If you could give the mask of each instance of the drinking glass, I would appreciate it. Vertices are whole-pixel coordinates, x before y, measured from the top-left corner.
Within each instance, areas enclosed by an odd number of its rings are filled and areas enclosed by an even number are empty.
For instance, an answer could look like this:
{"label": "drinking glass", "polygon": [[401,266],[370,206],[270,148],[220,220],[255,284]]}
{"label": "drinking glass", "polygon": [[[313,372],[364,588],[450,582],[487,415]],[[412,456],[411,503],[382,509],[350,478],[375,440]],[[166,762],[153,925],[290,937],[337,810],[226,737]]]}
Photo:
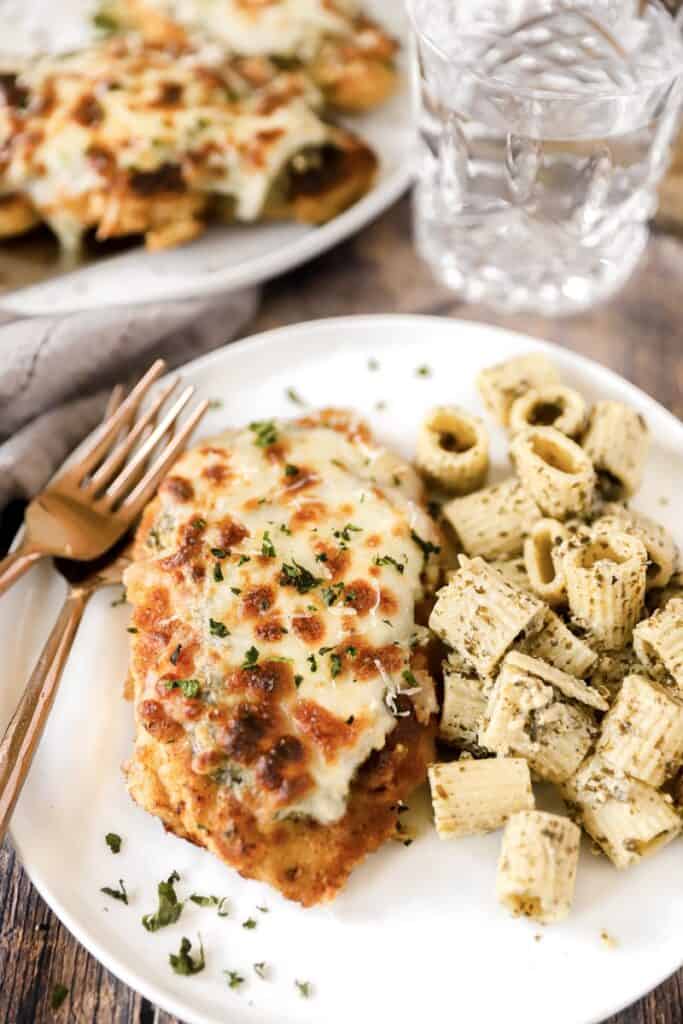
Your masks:
{"label": "drinking glass", "polygon": [[416,245],[437,276],[467,299],[507,310],[530,310],[554,316],[586,308],[617,290],[632,272],[646,245],[649,221],[657,208],[657,187],[667,167],[682,99],[683,43],[680,26],[660,0],[407,0],[415,37],[421,147],[419,177],[414,199]]}

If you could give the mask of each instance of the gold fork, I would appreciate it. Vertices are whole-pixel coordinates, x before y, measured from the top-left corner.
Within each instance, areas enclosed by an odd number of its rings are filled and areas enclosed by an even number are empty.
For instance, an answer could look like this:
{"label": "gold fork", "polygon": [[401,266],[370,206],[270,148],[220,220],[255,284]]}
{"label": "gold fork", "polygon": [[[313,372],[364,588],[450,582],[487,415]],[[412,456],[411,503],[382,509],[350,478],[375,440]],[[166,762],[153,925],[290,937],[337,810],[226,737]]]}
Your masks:
{"label": "gold fork", "polygon": [[121,582],[123,572],[130,560],[128,538],[126,548],[117,555],[120,544],[97,564],[55,561],[55,565],[71,585],[58,618],[46,642],[23,694],[0,743],[0,845],[3,840],[52,708],[64,668],[72,647],[78,627],[89,599],[98,589]]}
{"label": "gold fork", "polygon": [[[111,414],[102,425],[101,438],[95,434],[73,470],[63,473],[50,485],[49,492],[63,502],[65,492],[63,481],[68,489],[75,482],[88,498],[106,487],[104,497],[91,505],[77,504],[77,512],[68,519],[63,536],[82,553],[108,541],[106,555],[95,561],[55,560],[55,566],[70,584],[62,609],[0,744],[0,839],[1,843],[45,727],[76,632],[90,597],[99,589],[121,581],[123,570],[129,561],[130,530],[146,502],[152,497],[165,473],[177,456],[208,407],[208,401],[201,402],[158,454],[152,455],[161,439],[172,431],[181,412],[195,389],[187,387],[153,430],[158,412],[177,384],[174,380],[163,390],[147,412],[102,462],[103,454],[125,421],[126,400],[115,408],[121,397],[115,393],[110,401]],[[84,521],[92,533],[84,539],[78,532],[78,525]],[[126,457],[139,441],[139,445],[129,462]],[[152,372],[153,368],[133,391],[130,398]],[[113,483],[107,483],[117,470],[121,470]],[[92,474],[84,484],[83,472]],[[116,511],[107,520],[107,509]]]}
{"label": "gold fork", "polygon": [[148,469],[147,464],[156,447],[175,422],[195,391],[192,386],[186,387],[154,428],[158,414],[177,386],[177,380],[170,380],[157,394],[144,414],[136,419],[137,412],[150,387],[165,370],[164,360],[157,360],[116,410],[86,439],[42,493],[30,503],[25,514],[25,531],[19,548],[0,561],[0,595],[37,560],[50,555],[80,561],[92,560],[101,556],[127,531],[155,490],[161,476],[173,461],[206,409],[208,403],[201,404],[187,420],[178,434],[157,456]]}

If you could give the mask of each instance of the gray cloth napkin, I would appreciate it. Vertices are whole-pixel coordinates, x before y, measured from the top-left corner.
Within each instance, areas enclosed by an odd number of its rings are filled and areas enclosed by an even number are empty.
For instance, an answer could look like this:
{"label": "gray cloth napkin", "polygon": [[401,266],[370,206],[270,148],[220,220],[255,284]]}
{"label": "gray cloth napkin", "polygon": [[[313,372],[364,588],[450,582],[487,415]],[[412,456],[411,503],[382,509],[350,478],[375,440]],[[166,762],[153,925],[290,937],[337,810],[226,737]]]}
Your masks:
{"label": "gray cloth napkin", "polygon": [[170,367],[176,367],[233,339],[242,332],[257,308],[258,290],[246,290],[236,294],[206,299],[77,313],[67,316],[9,320],[0,314],[0,512],[13,498],[30,498],[41,489],[69,453],[100,419],[113,384],[135,380],[157,356],[165,358]]}

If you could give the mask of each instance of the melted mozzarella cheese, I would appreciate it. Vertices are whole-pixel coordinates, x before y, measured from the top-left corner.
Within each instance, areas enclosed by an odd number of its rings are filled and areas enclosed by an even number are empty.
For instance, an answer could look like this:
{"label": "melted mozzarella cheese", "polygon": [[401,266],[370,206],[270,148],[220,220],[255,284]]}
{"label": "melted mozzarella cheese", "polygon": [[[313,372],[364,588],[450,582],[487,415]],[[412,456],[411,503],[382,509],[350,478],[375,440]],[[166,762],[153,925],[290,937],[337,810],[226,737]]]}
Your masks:
{"label": "melted mozzarella cheese", "polygon": [[[277,707],[285,718],[284,734],[298,736],[306,746],[313,785],[303,796],[274,811],[265,795],[258,792],[253,772],[238,764],[230,765],[241,777],[239,792],[259,818],[306,813],[324,824],[343,817],[353,776],[373,751],[381,749],[396,723],[397,695],[417,688],[409,669],[413,648],[423,635],[415,620],[415,604],[424,594],[425,555],[414,536],[436,541],[432,522],[416,499],[421,488],[411,468],[373,444],[353,441],[331,428],[277,425],[287,465],[306,468],[299,493],[296,479],[283,476],[283,464],[255,443],[255,431],[246,429],[185,454],[173,473],[191,483],[194,490],[192,508],[175,503],[163,489],[153,537],[162,550],[128,570],[126,584],[133,604],[138,590],[167,577],[155,568],[181,545],[183,525],[198,515],[206,525],[203,541],[210,550],[221,545],[220,523],[233,519],[247,528],[250,534],[232,549],[217,578],[209,564],[200,584],[172,583],[172,607],[182,607],[201,636],[201,650],[194,667],[213,704],[224,710],[237,707],[245,695],[224,685],[232,669],[247,662],[255,647],[261,659],[284,660],[298,681],[297,689]],[[322,709],[341,723],[356,722],[356,734],[331,756],[302,727],[300,712],[303,701]],[[244,615],[242,596],[262,586],[276,590],[275,611],[286,632],[273,642],[259,640],[254,619]],[[212,726],[204,721],[189,724],[195,754],[210,754],[217,748]],[[304,593],[281,583],[283,565],[303,567],[319,580]],[[294,625],[296,619],[313,614],[325,627],[322,640],[306,643]],[[231,477],[219,487],[212,484],[205,471],[224,449]],[[341,580],[318,557],[321,546],[341,553],[345,563]],[[359,580],[370,597],[357,612],[349,601]],[[360,651],[369,651],[370,671],[356,671],[354,658]],[[376,654],[390,647],[395,657],[388,669]],[[229,634],[218,638],[211,632],[211,621],[222,623]],[[151,695],[158,677],[152,666],[145,681]],[[260,558],[264,550],[274,551],[274,557]],[[341,653],[343,672],[333,661]],[[428,695],[427,714],[436,709]]]}
{"label": "melted mozzarella cheese", "polygon": [[151,4],[185,26],[199,29],[234,52],[249,56],[261,56],[272,55],[310,60],[316,53],[324,36],[348,34],[350,20],[359,13],[359,4],[354,0],[275,0],[252,3],[247,0],[151,0]]}

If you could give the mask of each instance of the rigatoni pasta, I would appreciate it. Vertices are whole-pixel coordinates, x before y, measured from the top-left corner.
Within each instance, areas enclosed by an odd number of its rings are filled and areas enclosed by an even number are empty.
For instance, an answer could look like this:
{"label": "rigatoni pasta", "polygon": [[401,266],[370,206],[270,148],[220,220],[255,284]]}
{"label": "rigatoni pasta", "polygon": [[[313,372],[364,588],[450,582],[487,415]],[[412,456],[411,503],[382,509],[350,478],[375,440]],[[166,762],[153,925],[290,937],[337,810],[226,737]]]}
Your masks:
{"label": "rigatoni pasta", "polygon": [[562,792],[571,814],[591,836],[618,869],[623,869],[635,864],[679,835],[682,823],[670,797],[640,781],[629,777],[621,770],[613,768],[596,754],[583,764],[574,776],[563,785]]}
{"label": "rigatoni pasta", "polygon": [[639,623],[634,632],[634,650],[644,665],[657,669],[663,666],[672,677],[679,688],[683,689],[683,598],[674,597],[662,608],[658,610],[649,618]]}
{"label": "rigatoni pasta", "polygon": [[588,633],[597,644],[608,650],[622,647],[629,642],[642,610],[645,596],[647,567],[647,552],[641,540],[624,532],[598,533],[590,539],[579,539],[570,542],[562,554],[569,607],[574,622]]}
{"label": "rigatoni pasta", "polygon": [[591,511],[596,487],[596,476],[591,460],[580,446],[564,434],[552,427],[534,427],[516,434],[511,442],[510,453],[524,488],[545,515],[561,520],[574,516],[585,516]]}
{"label": "rigatoni pasta", "polygon": [[588,430],[583,440],[583,447],[595,466],[603,495],[610,500],[620,500],[630,497],[639,490],[650,443],[649,429],[642,415],[627,405],[616,401],[599,401],[592,411]]}
{"label": "rigatoni pasta", "polygon": [[554,686],[538,674],[516,664],[514,655],[507,655],[491,694],[484,724],[479,739],[481,746],[501,754],[524,757],[534,772],[541,778],[551,782],[562,783],[574,773],[589,751],[597,731],[592,711],[575,700],[568,699]]}
{"label": "rigatoni pasta", "polygon": [[572,632],[557,614],[548,610],[542,629],[521,641],[516,647],[533,657],[543,660],[564,672],[582,679],[586,677],[598,660],[598,654],[583,640]]}
{"label": "rigatoni pasta", "polygon": [[531,389],[512,403],[509,416],[509,430],[512,435],[529,427],[544,426],[551,426],[573,439],[579,438],[585,427],[588,413],[586,400],[576,391],[570,388],[561,386],[547,386],[542,388]]}
{"label": "rigatoni pasta", "polygon": [[668,585],[672,578],[677,561],[678,553],[673,539],[665,528],[650,518],[632,509],[616,503],[608,503],[602,508],[600,517],[592,524],[595,531],[608,533],[620,530],[632,534],[642,541],[648,554],[647,578],[647,589],[662,588]]}
{"label": "rigatoni pasta", "polygon": [[506,580],[486,564],[481,558],[470,559],[460,555],[460,567],[448,585],[440,590],[429,621],[430,628],[443,640],[457,651],[484,677],[491,675],[513,643],[521,634],[532,631],[543,624],[545,609],[539,600]]}
{"label": "rigatoni pasta", "polygon": [[642,675],[631,674],[624,679],[616,700],[603,721],[597,752],[606,763],[658,789],[674,775],[683,762],[683,702],[671,691]]}
{"label": "rigatoni pasta", "polygon": [[581,831],[570,819],[535,810],[521,812],[511,817],[505,828],[498,868],[496,888],[498,900],[516,916],[525,916],[544,924],[561,921],[568,916],[573,902],[580,847]]}
{"label": "rigatoni pasta", "polygon": [[428,771],[436,827],[439,837],[443,839],[488,833],[502,828],[511,816],[519,811],[533,809],[535,805],[528,765],[524,759],[504,758],[491,758],[483,760],[464,760],[443,764],[432,764]]}
{"label": "rigatoni pasta", "polygon": [[443,506],[443,515],[455,531],[465,552],[472,557],[479,556],[491,560],[516,556],[522,553],[524,540],[533,524],[541,518],[541,512],[517,479],[512,478],[501,483],[484,489],[468,496],[455,499]]}
{"label": "rigatoni pasta", "polygon": [[454,406],[441,406],[432,410],[422,424],[418,434],[416,459],[418,468],[431,480],[447,491],[465,495],[481,487],[487,476],[489,465],[489,437],[480,419]]}
{"label": "rigatoni pasta", "polygon": [[443,674],[444,692],[439,731],[440,738],[447,742],[471,747],[478,744],[478,735],[486,710],[489,693],[493,684],[491,680],[482,679],[461,663],[454,663],[452,657],[443,662]]}
{"label": "rigatoni pasta", "polygon": [[508,360],[482,371],[477,378],[477,388],[486,407],[502,426],[508,426],[510,411],[513,402],[533,388],[538,389],[555,386],[561,384],[559,374],[549,359],[543,353],[531,353]]}
{"label": "rigatoni pasta", "polygon": [[558,555],[560,545],[570,537],[565,526],[556,520],[545,518],[534,524],[524,544],[524,562],[531,589],[550,605],[555,606],[564,603],[566,599],[566,591],[563,561]]}

